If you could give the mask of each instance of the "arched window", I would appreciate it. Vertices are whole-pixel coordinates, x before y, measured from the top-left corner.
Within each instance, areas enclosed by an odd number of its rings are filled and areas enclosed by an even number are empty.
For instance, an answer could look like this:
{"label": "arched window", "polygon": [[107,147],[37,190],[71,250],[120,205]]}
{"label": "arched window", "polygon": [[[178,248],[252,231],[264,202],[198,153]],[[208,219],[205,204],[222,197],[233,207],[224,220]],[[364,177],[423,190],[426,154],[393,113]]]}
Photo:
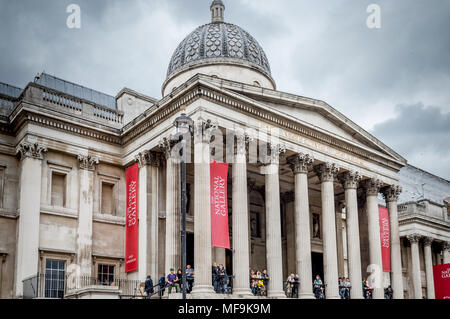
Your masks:
{"label": "arched window", "polygon": [[258,81],[254,81],[253,84],[254,86],[261,87],[261,85]]}

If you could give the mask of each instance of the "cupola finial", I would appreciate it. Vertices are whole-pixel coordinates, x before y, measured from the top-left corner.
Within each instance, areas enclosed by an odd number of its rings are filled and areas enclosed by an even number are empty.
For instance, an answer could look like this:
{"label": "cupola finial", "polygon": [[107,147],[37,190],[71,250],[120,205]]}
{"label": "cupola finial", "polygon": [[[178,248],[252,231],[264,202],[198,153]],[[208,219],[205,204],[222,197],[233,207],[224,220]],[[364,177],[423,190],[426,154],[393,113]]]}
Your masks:
{"label": "cupola finial", "polygon": [[216,22],[224,22],[224,15],[225,7],[222,1],[223,0],[214,0],[211,5],[210,7],[211,11],[211,18],[213,23]]}

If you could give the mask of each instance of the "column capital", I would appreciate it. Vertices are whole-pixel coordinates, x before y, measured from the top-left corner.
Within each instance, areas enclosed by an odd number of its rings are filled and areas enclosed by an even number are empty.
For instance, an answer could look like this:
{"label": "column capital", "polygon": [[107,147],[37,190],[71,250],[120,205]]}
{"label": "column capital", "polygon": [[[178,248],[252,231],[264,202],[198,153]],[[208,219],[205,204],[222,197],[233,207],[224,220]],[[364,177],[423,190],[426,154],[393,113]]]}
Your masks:
{"label": "column capital", "polygon": [[156,152],[152,151],[144,151],[135,156],[135,160],[139,163],[139,167],[149,166],[158,167],[161,165],[161,153]]}
{"label": "column capital", "polygon": [[382,194],[386,201],[387,202],[396,202],[402,192],[402,187],[397,185],[393,185],[391,186],[385,187],[381,189]]}
{"label": "column capital", "polygon": [[423,241],[425,246],[431,246],[434,240],[432,237],[423,237]]}
{"label": "column capital", "polygon": [[294,155],[287,158],[287,162],[290,164],[291,170],[292,170],[294,174],[307,174],[309,170],[312,166],[314,162],[314,159],[312,155],[301,153],[299,153]]}
{"label": "column capital", "polygon": [[378,194],[383,184],[381,181],[382,180],[372,178],[364,181],[364,186],[363,184],[366,194],[366,196],[378,196]]}
{"label": "column capital", "polygon": [[265,165],[279,164],[279,160],[281,155],[285,154],[286,150],[285,146],[277,143],[273,143],[269,142],[268,144],[267,142],[267,154],[269,161]]}
{"label": "column capital", "polygon": [[96,157],[95,157],[88,155],[83,155],[79,154],[78,156],[79,166],[80,169],[85,170],[93,171],[99,163],[99,159]]}
{"label": "column capital", "polygon": [[197,142],[210,143],[211,141],[212,136],[212,132],[217,126],[213,124],[211,120],[205,120],[201,118],[200,118],[194,122],[194,143]]}
{"label": "column capital", "polygon": [[443,242],[442,245],[442,251],[450,251],[450,242],[446,241],[448,242]]}
{"label": "column capital", "polygon": [[242,130],[236,130],[235,133],[236,142],[234,146],[234,150],[235,154],[247,154],[249,146],[249,143],[254,140],[253,139],[250,135]]}
{"label": "column capital", "polygon": [[408,241],[412,244],[414,243],[418,243],[422,237],[420,234],[411,234],[407,236]]}
{"label": "column capital", "polygon": [[340,182],[343,186],[345,190],[350,189],[357,189],[357,188],[362,177],[359,172],[350,170],[338,176],[338,178]]}
{"label": "column capital", "polygon": [[314,167],[314,170],[317,175],[318,176],[321,183],[326,182],[333,182],[337,175],[339,171],[339,167],[336,164],[327,162]]}
{"label": "column capital", "polygon": [[161,139],[159,143],[159,147],[163,153],[162,153],[164,157],[166,160],[173,157],[172,151],[175,146],[179,141],[175,136],[171,135],[169,137],[165,137]]}
{"label": "column capital", "polygon": [[18,147],[17,153],[20,153],[20,156],[21,160],[22,160],[26,158],[32,158],[36,159],[43,160],[44,156],[44,153],[48,152],[47,148],[41,144],[37,142],[33,143],[26,142],[22,142]]}

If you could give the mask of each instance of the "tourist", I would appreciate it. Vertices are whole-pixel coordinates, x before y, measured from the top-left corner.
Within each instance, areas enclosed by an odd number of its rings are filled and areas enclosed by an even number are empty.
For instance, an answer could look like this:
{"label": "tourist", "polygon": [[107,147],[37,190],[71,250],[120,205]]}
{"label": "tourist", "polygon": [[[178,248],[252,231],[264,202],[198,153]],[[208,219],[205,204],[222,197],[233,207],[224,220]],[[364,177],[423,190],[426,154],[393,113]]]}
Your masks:
{"label": "tourist", "polygon": [[220,264],[217,269],[217,293],[225,293],[226,291],[227,282],[226,281],[226,272],[224,266],[221,264]]}
{"label": "tourist", "polygon": [[350,299],[351,283],[349,278],[346,278],[344,282],[345,290],[346,288],[345,295],[345,299]]}
{"label": "tourist", "polygon": [[314,281],[313,282],[313,291],[316,298],[317,299],[324,299],[323,283],[320,276],[318,275],[316,275],[316,277]]}
{"label": "tourist", "polygon": [[190,293],[192,292],[192,290],[194,282],[194,271],[191,267],[191,265],[187,265],[186,270],[186,274],[187,288],[187,292]]}
{"label": "tourist", "polygon": [[169,290],[168,289],[170,295],[171,292],[173,287],[174,288],[175,288],[177,293],[181,292],[180,291],[180,288],[178,276],[174,273],[174,268],[170,268],[170,272],[168,276],[166,278],[166,282],[168,286]]}
{"label": "tourist", "polygon": [[151,294],[153,294],[154,290],[153,286],[153,282],[150,275],[148,276],[147,277],[145,283],[145,287],[144,289],[147,295],[147,299],[149,299]]}
{"label": "tourist", "polygon": [[257,290],[256,275],[254,270],[252,268],[250,271],[250,286],[253,294],[255,295],[257,294]]}
{"label": "tourist", "polygon": [[177,271],[177,274],[178,282],[181,288],[182,288],[182,278],[183,276],[182,269],[179,268]]}
{"label": "tourist", "polygon": [[339,294],[341,298],[341,299],[345,299],[345,291],[346,293],[345,284],[343,278],[340,277],[338,281],[339,287]]}
{"label": "tourist", "polygon": [[385,290],[385,299],[393,299],[393,290],[390,284]]}
{"label": "tourist", "polygon": [[217,265],[215,261],[212,265],[212,281],[214,289],[214,290],[217,294],[218,287],[217,274]]}
{"label": "tourist", "polygon": [[264,269],[261,275],[261,279],[264,281],[264,285],[267,286],[267,281],[271,279],[270,278],[268,274],[266,269]]}

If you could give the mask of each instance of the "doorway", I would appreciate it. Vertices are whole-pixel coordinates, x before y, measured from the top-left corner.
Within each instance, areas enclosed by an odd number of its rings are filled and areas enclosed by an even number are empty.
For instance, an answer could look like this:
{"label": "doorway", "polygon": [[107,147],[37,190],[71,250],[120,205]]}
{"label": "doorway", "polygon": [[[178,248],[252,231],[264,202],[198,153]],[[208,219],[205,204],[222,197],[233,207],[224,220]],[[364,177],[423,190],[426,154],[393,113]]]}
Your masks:
{"label": "doorway", "polygon": [[192,268],[194,265],[194,234],[192,233],[187,233],[186,240],[186,257],[187,265],[191,265]]}
{"label": "doorway", "polygon": [[321,278],[323,282],[324,279],[323,260],[323,254],[321,253],[317,253],[313,252],[312,255],[312,273],[313,277],[312,280],[314,280],[316,276],[317,275],[319,275]]}

